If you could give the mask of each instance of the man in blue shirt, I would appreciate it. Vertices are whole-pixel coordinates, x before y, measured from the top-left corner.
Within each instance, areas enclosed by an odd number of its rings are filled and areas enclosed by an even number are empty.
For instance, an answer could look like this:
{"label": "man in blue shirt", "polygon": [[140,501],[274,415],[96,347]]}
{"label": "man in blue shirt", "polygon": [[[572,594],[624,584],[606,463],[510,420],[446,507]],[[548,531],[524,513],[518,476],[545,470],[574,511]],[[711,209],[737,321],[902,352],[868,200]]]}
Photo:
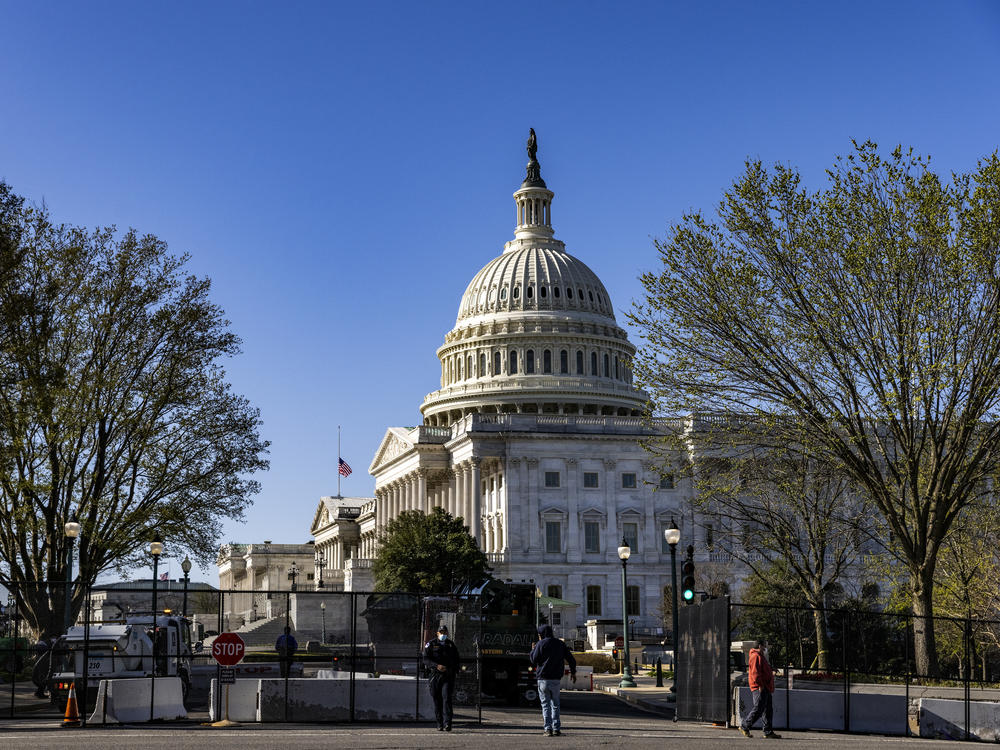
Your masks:
{"label": "man in blue shirt", "polygon": [[291,634],[291,628],[287,626],[283,628],[283,634],[277,638],[275,649],[279,657],[280,671],[281,677],[288,677],[292,660],[297,649],[297,641]]}
{"label": "man in blue shirt", "polygon": [[568,663],[572,681],[576,682],[576,663],[573,654],[563,641],[554,637],[552,627],[547,624],[538,627],[539,640],[531,652],[530,661],[536,672],[542,711],[545,736],[560,736],[560,685],[564,672],[564,661]]}

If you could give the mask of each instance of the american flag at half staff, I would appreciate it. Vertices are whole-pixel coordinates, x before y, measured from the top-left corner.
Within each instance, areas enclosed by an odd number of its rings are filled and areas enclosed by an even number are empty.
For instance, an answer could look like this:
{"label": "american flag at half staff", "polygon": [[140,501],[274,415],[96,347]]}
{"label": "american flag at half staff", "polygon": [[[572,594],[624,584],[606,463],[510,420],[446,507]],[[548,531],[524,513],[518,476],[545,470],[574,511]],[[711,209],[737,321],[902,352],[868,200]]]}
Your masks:
{"label": "american flag at half staff", "polygon": [[340,475],[345,477],[349,476],[352,472],[350,465],[345,461],[342,458],[338,457],[339,466],[338,471]]}

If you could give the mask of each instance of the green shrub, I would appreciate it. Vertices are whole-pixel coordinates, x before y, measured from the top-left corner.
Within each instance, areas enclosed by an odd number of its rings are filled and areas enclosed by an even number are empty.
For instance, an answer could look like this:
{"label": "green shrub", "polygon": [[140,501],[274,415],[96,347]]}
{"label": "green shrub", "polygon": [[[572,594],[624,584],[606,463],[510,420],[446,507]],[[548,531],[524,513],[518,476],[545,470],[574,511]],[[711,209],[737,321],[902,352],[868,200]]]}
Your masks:
{"label": "green shrub", "polygon": [[573,653],[578,666],[588,666],[593,667],[595,674],[614,672],[616,668],[613,660],[608,654],[592,653]]}

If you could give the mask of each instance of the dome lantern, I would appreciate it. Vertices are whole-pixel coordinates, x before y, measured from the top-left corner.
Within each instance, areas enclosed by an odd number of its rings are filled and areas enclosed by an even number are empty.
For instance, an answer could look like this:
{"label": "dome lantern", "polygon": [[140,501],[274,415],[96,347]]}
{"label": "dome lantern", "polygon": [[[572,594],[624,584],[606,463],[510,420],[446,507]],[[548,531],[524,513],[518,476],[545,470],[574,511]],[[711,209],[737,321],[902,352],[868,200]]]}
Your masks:
{"label": "dome lantern", "polygon": [[517,213],[515,239],[550,238],[554,235],[551,223],[551,202],[554,195],[546,186],[540,175],[540,166],[537,160],[537,139],[532,127],[527,144],[529,158],[526,177],[521,186],[514,194]]}

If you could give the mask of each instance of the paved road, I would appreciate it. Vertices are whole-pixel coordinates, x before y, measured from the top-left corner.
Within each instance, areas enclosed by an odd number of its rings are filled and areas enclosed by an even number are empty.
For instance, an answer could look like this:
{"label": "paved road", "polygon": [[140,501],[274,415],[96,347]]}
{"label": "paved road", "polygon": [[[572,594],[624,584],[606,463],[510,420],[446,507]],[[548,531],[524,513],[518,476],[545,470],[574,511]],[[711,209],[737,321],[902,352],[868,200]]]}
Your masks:
{"label": "paved road", "polygon": [[[0,748],[79,749],[84,742],[86,748],[131,748],[177,750],[212,748],[232,748],[236,750],[268,750],[272,748],[314,748],[327,745],[368,750],[404,748],[503,748],[507,750],[535,750],[541,743],[567,749],[608,747],[649,748],[679,747],[696,750],[759,746],[759,732],[751,742],[732,730],[691,723],[677,723],[632,706],[608,694],[596,693],[563,693],[564,737],[550,739],[542,735],[540,712],[536,709],[484,709],[482,725],[470,720],[459,721],[453,733],[439,733],[432,726],[408,724],[352,725],[257,725],[226,729],[214,729],[192,724],[180,725],[169,724],[78,730],[55,728],[51,721],[0,721]],[[785,742],[822,750],[860,750],[871,747],[900,748],[933,748],[946,743],[928,740],[837,735],[823,733],[783,732]]]}

